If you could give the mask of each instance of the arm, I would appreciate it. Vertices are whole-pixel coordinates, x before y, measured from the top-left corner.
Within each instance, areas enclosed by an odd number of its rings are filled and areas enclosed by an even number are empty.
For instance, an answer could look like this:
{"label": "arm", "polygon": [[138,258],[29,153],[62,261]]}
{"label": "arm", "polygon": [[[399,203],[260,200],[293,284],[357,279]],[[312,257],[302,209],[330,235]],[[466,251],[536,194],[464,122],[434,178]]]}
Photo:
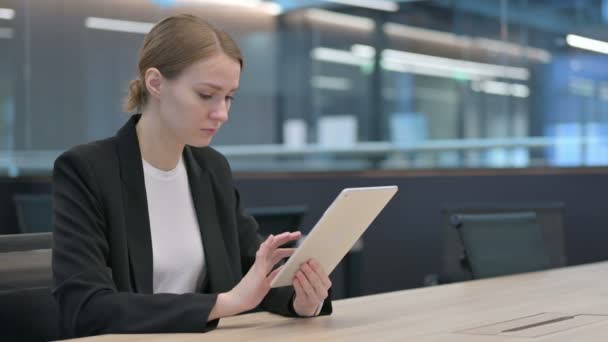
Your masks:
{"label": "arm", "polygon": [[65,153],[56,160],[53,173],[54,231],[53,266],[54,295],[58,303],[63,327],[67,336],[82,336],[107,333],[199,332],[211,329],[217,325],[217,321],[210,321],[209,314],[215,304],[217,295],[213,294],[186,294],[182,295],[166,294],[140,294],[118,291],[112,277],[111,263],[109,257],[111,251],[106,214],[101,195],[93,170],[83,159],[80,153],[72,151]]}

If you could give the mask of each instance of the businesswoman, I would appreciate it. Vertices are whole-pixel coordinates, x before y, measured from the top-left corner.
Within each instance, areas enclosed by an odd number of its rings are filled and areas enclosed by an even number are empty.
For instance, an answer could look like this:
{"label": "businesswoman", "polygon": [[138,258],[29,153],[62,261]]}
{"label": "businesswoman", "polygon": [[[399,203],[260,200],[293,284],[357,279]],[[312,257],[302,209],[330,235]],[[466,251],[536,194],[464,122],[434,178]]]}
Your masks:
{"label": "businesswoman", "polygon": [[191,15],[178,15],[159,21],[145,37],[139,60],[139,77],[130,84],[126,110],[142,112],[132,116],[114,137],[75,147],[64,153],[55,162],[53,174],[54,204],[53,292],[60,308],[61,322],[66,336],[82,336],[107,333],[204,332],[216,327],[220,318],[237,314],[258,307],[283,315],[307,317],[331,313],[331,303],[327,297],[332,283],[318,263],[312,260],[302,265],[293,280],[292,287],[270,289],[269,284],[278,271],[277,264],[293,253],[292,249],[280,247],[285,243],[300,238],[300,233],[285,233],[262,240],[258,234],[256,221],[244,213],[226,159],[209,145],[213,137],[227,120],[231,102],[238,88],[243,59],[238,47],[228,34]]}

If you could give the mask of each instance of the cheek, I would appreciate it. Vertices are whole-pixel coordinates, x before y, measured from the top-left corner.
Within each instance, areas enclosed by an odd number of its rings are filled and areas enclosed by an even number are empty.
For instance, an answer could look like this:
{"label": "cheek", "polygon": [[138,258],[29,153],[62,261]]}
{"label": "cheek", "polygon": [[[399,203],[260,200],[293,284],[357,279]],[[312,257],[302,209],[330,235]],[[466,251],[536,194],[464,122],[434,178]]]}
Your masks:
{"label": "cheek", "polygon": [[192,99],[192,94],[193,92],[178,81],[173,83],[169,83],[163,90],[161,97],[166,107],[171,107],[175,109],[180,108],[186,107],[195,99]]}
{"label": "cheek", "polygon": [[161,115],[164,119],[165,124],[174,131],[184,133],[190,125],[191,127],[190,112],[193,111],[188,108],[191,107],[192,100],[187,98],[184,92],[177,89],[170,89],[171,91],[165,92],[161,99]]}
{"label": "cheek", "polygon": [[205,102],[201,99],[197,93],[185,90],[180,93],[176,94],[175,97],[177,101],[177,106],[185,113],[192,114],[201,111],[205,106]]}
{"label": "cheek", "polygon": [[176,89],[172,87],[167,87],[165,91],[161,93],[161,111],[164,112],[173,113],[179,110],[180,104],[182,102],[180,98],[180,92]]}
{"label": "cheek", "polygon": [[165,108],[173,113],[176,117],[180,117],[185,125],[189,125],[189,123],[183,121],[189,121],[201,111],[202,107],[202,102],[199,98],[197,94],[194,95],[187,91],[178,91],[173,94],[171,99],[168,102],[169,108]]}
{"label": "cheek", "polygon": [[165,101],[163,101],[162,112],[167,114],[168,123],[173,129],[184,133],[192,129],[200,126],[200,121],[208,114],[210,107],[208,103],[200,98],[199,94],[188,88],[176,87],[168,89],[165,95]]}
{"label": "cheek", "polygon": [[173,107],[176,107],[176,109],[182,110],[186,108],[191,107],[194,102],[194,100],[190,94],[185,91],[181,91],[177,88],[175,91],[171,93],[171,103]]}

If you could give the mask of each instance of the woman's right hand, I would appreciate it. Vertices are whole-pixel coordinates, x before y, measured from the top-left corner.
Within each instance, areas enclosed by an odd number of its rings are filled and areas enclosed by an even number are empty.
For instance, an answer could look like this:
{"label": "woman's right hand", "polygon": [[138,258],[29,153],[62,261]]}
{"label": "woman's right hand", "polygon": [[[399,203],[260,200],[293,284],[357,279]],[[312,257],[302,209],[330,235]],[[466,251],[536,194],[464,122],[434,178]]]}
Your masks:
{"label": "woman's right hand", "polygon": [[259,305],[270,289],[271,282],[281,269],[281,267],[274,270],[275,265],[283,259],[292,255],[295,250],[294,248],[281,248],[279,247],[290,241],[294,241],[300,239],[302,233],[298,232],[291,233],[287,232],[275,236],[270,235],[260,246],[256,254],[256,259],[253,265],[248,272],[243,278],[231,291],[219,294],[216,303],[209,316],[209,320],[230,316],[253,309]]}

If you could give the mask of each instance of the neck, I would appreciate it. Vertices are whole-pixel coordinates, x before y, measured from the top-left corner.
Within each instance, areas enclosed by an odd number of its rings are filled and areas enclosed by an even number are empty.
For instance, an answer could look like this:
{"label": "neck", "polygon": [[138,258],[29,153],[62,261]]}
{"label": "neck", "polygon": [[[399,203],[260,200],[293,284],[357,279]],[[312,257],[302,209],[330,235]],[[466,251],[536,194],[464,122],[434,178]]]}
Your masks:
{"label": "neck", "polygon": [[176,167],[184,148],[184,144],[179,142],[176,138],[162,123],[160,119],[160,114],[157,110],[151,109],[144,109],[141,117],[136,126],[138,141],[141,153],[144,160],[156,168],[167,171],[174,169]]}

